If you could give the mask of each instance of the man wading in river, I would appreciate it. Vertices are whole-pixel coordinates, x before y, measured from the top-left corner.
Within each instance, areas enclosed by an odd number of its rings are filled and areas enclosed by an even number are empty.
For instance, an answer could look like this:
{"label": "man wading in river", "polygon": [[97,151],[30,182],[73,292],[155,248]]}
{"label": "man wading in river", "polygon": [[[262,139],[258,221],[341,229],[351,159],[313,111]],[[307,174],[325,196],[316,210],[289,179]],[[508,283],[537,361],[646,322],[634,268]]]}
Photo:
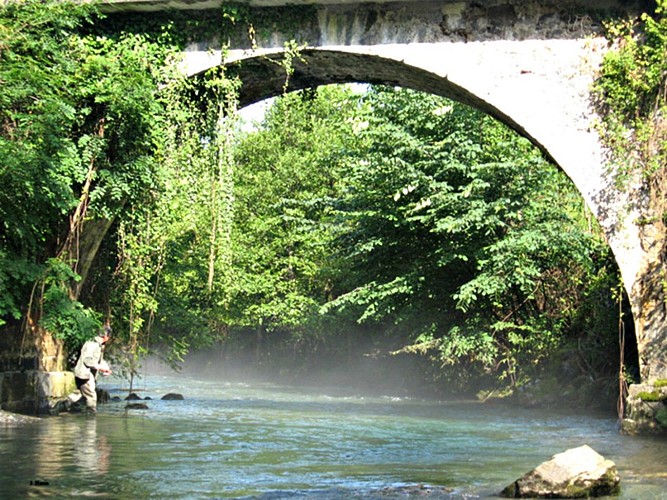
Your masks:
{"label": "man wading in river", "polygon": [[83,396],[85,399],[87,412],[95,415],[97,402],[96,385],[95,381],[98,371],[104,375],[108,375],[112,372],[107,363],[103,358],[105,344],[109,341],[112,330],[107,322],[102,330],[95,338],[84,343],[74,370],[75,382],[78,390],[68,396],[70,404],[77,403]]}

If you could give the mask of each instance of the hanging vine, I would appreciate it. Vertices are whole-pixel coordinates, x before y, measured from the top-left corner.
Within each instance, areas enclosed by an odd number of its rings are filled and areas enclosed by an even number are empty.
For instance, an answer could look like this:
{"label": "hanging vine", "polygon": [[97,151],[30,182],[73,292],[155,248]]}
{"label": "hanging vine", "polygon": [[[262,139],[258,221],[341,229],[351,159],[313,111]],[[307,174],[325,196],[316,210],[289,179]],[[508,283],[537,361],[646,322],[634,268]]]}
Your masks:
{"label": "hanging vine", "polygon": [[[664,236],[667,231],[667,16],[667,1],[659,0],[654,14],[643,13],[639,18],[609,23],[606,26],[611,48],[606,54],[602,64],[600,78],[596,81],[593,91],[597,98],[598,110],[602,118],[600,130],[604,142],[611,154],[612,173],[620,188],[627,187],[628,183],[639,176],[650,196],[649,206],[650,212],[637,221],[642,226],[654,226],[663,237],[663,246],[667,241]],[[664,288],[666,283],[663,277],[662,283]]]}
{"label": "hanging vine", "polygon": [[238,115],[238,93],[240,86],[240,80],[226,77],[223,66],[209,72],[206,85],[214,97],[211,114],[209,118],[214,132],[208,152],[212,168],[210,184],[210,236],[207,283],[207,292],[212,293],[216,275],[221,274],[221,281],[225,282],[225,272],[231,268],[232,258],[231,243],[234,197],[233,174],[234,169],[233,142]]}

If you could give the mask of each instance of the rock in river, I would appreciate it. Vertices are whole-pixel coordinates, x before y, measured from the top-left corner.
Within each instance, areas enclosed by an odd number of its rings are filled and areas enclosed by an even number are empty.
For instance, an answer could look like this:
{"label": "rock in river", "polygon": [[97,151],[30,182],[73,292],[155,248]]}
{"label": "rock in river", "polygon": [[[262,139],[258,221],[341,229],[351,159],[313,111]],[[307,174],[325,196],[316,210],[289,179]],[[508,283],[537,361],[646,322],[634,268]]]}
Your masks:
{"label": "rock in river", "polygon": [[620,490],[620,479],[613,461],[607,460],[587,445],[583,445],[555,455],[548,461],[541,464],[535,469],[508,486],[501,492],[502,496],[514,498],[584,498],[618,494]]}
{"label": "rock in river", "polygon": [[182,394],[176,393],[167,393],[160,399],[165,400],[184,400],[184,398]]}
{"label": "rock in river", "polygon": [[39,422],[41,419],[36,417],[19,414],[0,410],[0,424],[6,427],[15,426],[31,423]]}
{"label": "rock in river", "polygon": [[144,403],[129,403],[125,406],[126,410],[147,410],[150,408]]}

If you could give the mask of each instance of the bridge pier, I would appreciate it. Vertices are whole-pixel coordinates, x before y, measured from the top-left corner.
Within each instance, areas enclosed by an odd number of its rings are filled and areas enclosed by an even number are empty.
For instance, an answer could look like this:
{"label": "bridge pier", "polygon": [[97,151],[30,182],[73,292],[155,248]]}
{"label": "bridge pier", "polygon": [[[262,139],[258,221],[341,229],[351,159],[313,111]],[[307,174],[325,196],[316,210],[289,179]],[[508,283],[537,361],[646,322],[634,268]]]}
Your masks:
{"label": "bridge pier", "polygon": [[40,328],[30,328],[25,332],[17,326],[0,335],[0,409],[7,411],[34,415],[47,413],[54,405],[57,400],[66,396],[75,390],[74,377],[72,372],[65,371],[64,349],[61,342],[56,339],[48,332]]}

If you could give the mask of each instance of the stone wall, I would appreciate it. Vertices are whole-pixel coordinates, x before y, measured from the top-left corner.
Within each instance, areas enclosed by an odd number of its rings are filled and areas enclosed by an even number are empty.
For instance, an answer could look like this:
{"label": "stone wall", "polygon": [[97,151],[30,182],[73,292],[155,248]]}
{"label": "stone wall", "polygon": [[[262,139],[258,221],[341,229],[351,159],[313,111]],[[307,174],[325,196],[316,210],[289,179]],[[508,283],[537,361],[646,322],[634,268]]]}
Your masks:
{"label": "stone wall", "polygon": [[622,422],[622,428],[624,433],[629,434],[641,434],[652,433],[656,434],[667,435],[667,379],[656,381],[656,384],[635,384],[630,386],[629,390],[629,394],[626,400],[626,414]]}
{"label": "stone wall", "polygon": [[5,326],[0,337],[0,406],[2,410],[27,414],[45,413],[59,399],[75,390],[73,373],[65,371],[65,355],[63,343],[56,339],[48,332],[40,328],[31,328],[25,329],[19,324]]}
{"label": "stone wall", "polygon": [[39,370],[27,370],[23,371],[9,371],[0,373],[0,409],[7,411],[29,414],[40,414],[47,413],[55,404],[57,400],[65,397],[75,390],[74,376],[72,372],[47,372]]}

